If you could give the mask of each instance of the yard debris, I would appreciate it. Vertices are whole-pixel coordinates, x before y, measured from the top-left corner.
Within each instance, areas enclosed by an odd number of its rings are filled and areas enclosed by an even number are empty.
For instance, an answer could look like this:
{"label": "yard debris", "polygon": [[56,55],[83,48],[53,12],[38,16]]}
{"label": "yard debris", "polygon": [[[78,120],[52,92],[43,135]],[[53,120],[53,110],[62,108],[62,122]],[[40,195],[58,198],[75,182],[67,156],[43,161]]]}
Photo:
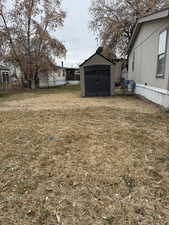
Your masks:
{"label": "yard debris", "polygon": [[53,140],[57,138],[54,136],[50,136],[49,135],[48,140],[52,141]]}

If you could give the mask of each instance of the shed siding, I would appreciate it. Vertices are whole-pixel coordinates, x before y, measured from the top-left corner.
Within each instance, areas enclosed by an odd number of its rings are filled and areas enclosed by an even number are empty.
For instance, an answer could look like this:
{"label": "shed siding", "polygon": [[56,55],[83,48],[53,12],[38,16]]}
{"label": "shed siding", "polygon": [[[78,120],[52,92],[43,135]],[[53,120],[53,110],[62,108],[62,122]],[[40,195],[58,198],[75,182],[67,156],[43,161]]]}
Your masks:
{"label": "shed siding", "polygon": [[81,88],[81,96],[85,97],[85,88],[84,67],[92,65],[109,65],[111,68],[110,74],[111,78],[111,95],[115,94],[114,93],[114,78],[113,80],[114,75],[113,73],[114,69],[114,65],[110,62],[105,59],[101,56],[97,54],[95,55],[89,60],[83,64],[84,65],[80,67],[80,72]]}
{"label": "shed siding", "polygon": [[[168,37],[168,44],[167,49],[166,66],[165,75],[164,79],[160,78],[156,78],[157,66],[157,60],[159,41],[159,36],[160,32],[167,28],[169,29],[169,23],[168,19],[164,19],[162,20],[158,20],[146,23],[142,25],[140,32],[130,53],[129,58],[129,79],[134,80],[138,84],[145,85],[146,82],[148,86],[150,86],[167,90],[169,81],[168,79],[169,75],[169,34]],[[132,71],[132,62],[134,51],[135,53],[135,68],[133,73]]]}

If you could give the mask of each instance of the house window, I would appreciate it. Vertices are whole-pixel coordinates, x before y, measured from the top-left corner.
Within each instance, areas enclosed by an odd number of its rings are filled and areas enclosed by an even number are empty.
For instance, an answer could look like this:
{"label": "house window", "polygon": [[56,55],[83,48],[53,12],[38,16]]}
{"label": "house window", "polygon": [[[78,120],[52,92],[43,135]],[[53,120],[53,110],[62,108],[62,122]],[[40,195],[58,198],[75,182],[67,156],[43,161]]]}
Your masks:
{"label": "house window", "polygon": [[158,52],[157,67],[157,77],[164,77],[165,71],[165,66],[166,56],[167,42],[167,38],[168,34],[167,36],[168,31],[166,30],[162,32],[161,31],[159,38],[159,48]]}
{"label": "house window", "polygon": [[135,52],[133,52],[132,65],[132,72],[134,72],[135,66]]}

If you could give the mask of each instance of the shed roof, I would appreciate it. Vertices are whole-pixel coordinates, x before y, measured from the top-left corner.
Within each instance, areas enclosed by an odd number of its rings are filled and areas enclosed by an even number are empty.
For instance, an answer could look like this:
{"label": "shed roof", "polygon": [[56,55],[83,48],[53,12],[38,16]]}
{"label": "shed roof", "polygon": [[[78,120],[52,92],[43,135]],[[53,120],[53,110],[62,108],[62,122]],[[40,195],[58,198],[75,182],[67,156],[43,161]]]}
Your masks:
{"label": "shed roof", "polygon": [[114,64],[116,64],[104,56],[97,52],[95,53],[82,63],[80,66],[81,67],[87,62],[91,59],[96,55],[98,55],[105,59],[106,60],[110,63]]}
{"label": "shed roof", "polygon": [[133,34],[129,43],[128,48],[128,54],[129,54],[132,48],[139,33],[142,25],[144,23],[153,21],[166,18],[169,17],[169,8],[164,8],[166,9],[163,9],[149,15],[143,17],[138,20],[136,24],[134,29]]}

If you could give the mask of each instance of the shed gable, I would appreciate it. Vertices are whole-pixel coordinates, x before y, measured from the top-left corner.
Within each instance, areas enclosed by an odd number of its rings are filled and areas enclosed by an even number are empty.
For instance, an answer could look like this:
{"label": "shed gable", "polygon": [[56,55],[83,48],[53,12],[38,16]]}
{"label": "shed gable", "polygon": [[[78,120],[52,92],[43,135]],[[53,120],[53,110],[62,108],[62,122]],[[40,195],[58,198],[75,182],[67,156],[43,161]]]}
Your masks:
{"label": "shed gable", "polygon": [[114,63],[112,62],[108,59],[98,53],[96,53],[89,58],[83,63],[79,66],[82,67],[87,66],[91,64],[95,65],[93,64],[98,65],[102,64],[105,65],[111,65]]}

